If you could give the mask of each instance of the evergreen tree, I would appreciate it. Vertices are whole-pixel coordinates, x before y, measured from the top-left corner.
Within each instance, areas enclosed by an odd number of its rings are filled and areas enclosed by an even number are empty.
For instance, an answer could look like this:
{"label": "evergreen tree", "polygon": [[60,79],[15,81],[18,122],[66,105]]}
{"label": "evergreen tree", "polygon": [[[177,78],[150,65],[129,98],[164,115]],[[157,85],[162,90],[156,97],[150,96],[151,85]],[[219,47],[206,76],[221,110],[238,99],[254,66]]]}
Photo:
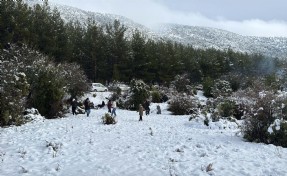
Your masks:
{"label": "evergreen tree", "polygon": [[16,1],[6,1],[6,0],[0,2],[0,48],[7,47],[9,43],[20,43],[27,42],[27,40],[30,36],[30,21],[31,11],[29,7],[20,0]]}
{"label": "evergreen tree", "polygon": [[129,69],[127,65],[128,65],[129,62],[128,57],[128,45],[127,40],[125,36],[126,27],[120,24],[119,20],[115,20],[113,24],[109,24],[106,26],[108,50],[108,62],[109,66],[108,67],[111,72],[109,75],[110,77],[109,81],[113,80],[117,80],[117,81],[121,80],[125,81],[128,80],[128,76],[124,73]]}
{"label": "evergreen tree", "polygon": [[106,45],[104,40],[105,40],[104,32],[103,31],[102,27],[98,27],[95,23],[96,22],[90,22],[88,25],[86,34],[84,38],[84,39],[86,46],[85,50],[86,48],[87,61],[85,67],[88,71],[89,78],[95,82],[98,79],[105,79],[104,77],[107,73],[107,66],[105,54]]}
{"label": "evergreen tree", "polygon": [[148,75],[148,70],[150,66],[150,64],[147,57],[146,50],[146,45],[145,41],[146,39],[137,29],[133,34],[131,41],[131,63],[130,61],[131,72],[129,73],[130,77],[128,78],[131,80],[133,78],[141,79],[146,81],[151,78]]}

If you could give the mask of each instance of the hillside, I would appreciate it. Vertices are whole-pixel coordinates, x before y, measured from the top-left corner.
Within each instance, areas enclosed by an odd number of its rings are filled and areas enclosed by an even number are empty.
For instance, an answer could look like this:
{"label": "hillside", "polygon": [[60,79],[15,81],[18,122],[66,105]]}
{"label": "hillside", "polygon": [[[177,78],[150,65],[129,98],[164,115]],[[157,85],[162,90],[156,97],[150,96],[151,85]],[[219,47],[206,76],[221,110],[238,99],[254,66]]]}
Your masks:
{"label": "hillside", "polygon": [[[158,24],[152,29],[144,26],[133,21],[125,17],[117,15],[111,14],[105,14],[85,11],[77,8],[68,6],[50,3],[51,7],[56,7],[60,11],[62,18],[66,21],[77,21],[81,22],[84,26],[87,19],[94,19],[97,24],[104,26],[107,24],[111,23],[116,19],[120,21],[127,28],[126,35],[128,39],[136,28],[141,32],[148,38],[156,40],[169,40],[185,44],[193,45],[196,48],[213,48],[217,49],[224,50],[229,48],[240,52],[255,53],[259,53],[271,57],[277,57],[283,59],[287,58],[287,38],[279,37],[260,37],[244,36],[227,31],[219,29],[205,27],[193,26],[189,26],[177,24]],[[43,1],[37,0],[26,0],[27,4],[33,5]]]}
{"label": "hillside", "polygon": [[[50,120],[38,118],[40,120],[17,127],[0,128],[0,175],[27,176],[41,175],[66,176],[74,176],[78,175],[89,176],[133,176],[137,175],[144,176],[160,176],[175,175],[188,176],[192,175],[205,176],[210,175],[237,176],[255,175],[259,176],[274,175],[286,175],[285,169],[287,153],[286,148],[270,145],[245,142],[236,123],[224,120],[217,122],[210,122],[209,128],[203,124],[204,116],[188,121],[189,115],[175,116],[166,110],[167,104],[161,102],[162,114],[155,114],[156,103],[152,103],[151,108],[151,114],[143,117],[143,122],[138,122],[138,112],[118,109],[117,116],[118,123],[114,125],[102,125],[101,117],[107,112],[107,107],[97,110],[93,108],[89,118],[84,113],[74,116],[70,113],[66,114],[66,118]],[[98,93],[96,99],[90,94],[86,95],[96,104],[100,103],[110,92]],[[197,96],[203,99],[202,92]]]}

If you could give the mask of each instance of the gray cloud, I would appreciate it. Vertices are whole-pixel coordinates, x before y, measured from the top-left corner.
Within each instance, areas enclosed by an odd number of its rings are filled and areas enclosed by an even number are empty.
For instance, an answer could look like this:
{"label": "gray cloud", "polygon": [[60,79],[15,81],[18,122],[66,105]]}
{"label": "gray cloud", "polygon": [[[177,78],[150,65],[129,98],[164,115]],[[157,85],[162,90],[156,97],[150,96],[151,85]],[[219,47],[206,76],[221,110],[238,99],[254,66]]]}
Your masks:
{"label": "gray cloud", "polygon": [[243,0],[239,1],[231,0],[208,0],[130,0],[49,0],[51,1],[76,7],[82,9],[96,12],[117,14],[124,16],[144,25],[150,26],[156,23],[174,23],[195,26],[215,27],[243,35],[272,37],[277,36],[287,37],[287,17],[283,13],[287,3],[282,0]]}

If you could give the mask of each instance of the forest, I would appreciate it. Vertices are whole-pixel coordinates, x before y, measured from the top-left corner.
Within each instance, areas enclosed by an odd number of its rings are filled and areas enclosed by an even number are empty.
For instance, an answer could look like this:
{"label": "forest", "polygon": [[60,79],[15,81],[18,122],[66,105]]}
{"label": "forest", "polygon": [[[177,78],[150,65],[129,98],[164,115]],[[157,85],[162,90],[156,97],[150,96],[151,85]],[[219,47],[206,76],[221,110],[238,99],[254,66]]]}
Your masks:
{"label": "forest", "polygon": [[0,49],[8,48],[10,44],[25,45],[46,55],[56,63],[70,62],[80,65],[91,82],[111,82],[115,80],[128,83],[134,78],[141,79],[150,84],[163,84],[167,85],[173,80],[176,75],[187,74],[193,83],[200,83],[207,78],[216,79],[228,74],[235,74],[239,76],[260,76],[272,73],[282,64],[277,58],[267,58],[259,53],[250,54],[235,52],[229,49],[224,51],[213,49],[198,49],[170,41],[156,41],[146,38],[145,35],[136,30],[130,38],[125,35],[126,27],[116,20],[111,24],[105,26],[101,26],[95,23],[93,19],[89,19],[84,27],[80,22],[69,22],[65,23],[57,9],[51,9],[47,1],[42,5],[37,5],[31,8],[21,1],[1,1],[0,28],[1,32],[0,41]]}

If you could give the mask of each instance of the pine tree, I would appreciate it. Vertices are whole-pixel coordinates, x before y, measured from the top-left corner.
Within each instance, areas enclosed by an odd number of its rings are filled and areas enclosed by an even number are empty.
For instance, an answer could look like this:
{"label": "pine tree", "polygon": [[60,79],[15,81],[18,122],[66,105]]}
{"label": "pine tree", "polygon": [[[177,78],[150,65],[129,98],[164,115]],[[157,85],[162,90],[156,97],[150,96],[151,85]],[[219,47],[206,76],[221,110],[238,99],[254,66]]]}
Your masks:
{"label": "pine tree", "polygon": [[108,54],[109,60],[108,65],[109,63],[109,69],[111,72],[111,76],[109,80],[110,81],[112,80],[111,79],[119,81],[120,80],[127,80],[128,78],[126,74],[125,75],[125,70],[129,68],[127,66],[129,61],[128,58],[128,45],[127,40],[125,36],[125,32],[127,29],[123,25],[122,26],[118,20],[115,20],[113,24],[109,24],[106,26],[108,49]]}

